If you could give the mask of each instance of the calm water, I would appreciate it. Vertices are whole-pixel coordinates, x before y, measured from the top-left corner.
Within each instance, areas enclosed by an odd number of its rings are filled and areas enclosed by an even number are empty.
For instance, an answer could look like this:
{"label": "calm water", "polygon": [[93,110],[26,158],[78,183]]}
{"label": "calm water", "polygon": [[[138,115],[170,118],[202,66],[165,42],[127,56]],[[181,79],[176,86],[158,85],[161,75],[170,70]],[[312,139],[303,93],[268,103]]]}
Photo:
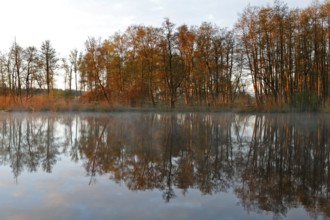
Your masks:
{"label": "calm water", "polygon": [[151,114],[141,113],[101,114],[96,116],[92,114],[11,114],[0,114],[0,219],[190,219],[326,219],[330,217],[330,115],[299,114],[295,115],[281,114],[247,115],[243,114]]}

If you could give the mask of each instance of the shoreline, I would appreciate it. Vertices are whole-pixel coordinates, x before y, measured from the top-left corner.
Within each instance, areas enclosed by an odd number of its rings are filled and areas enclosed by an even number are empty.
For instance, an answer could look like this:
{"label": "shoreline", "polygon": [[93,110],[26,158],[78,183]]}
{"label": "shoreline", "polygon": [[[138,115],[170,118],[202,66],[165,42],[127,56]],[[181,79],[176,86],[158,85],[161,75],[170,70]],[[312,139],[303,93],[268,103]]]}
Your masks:
{"label": "shoreline", "polygon": [[165,107],[128,107],[124,106],[116,107],[84,106],[76,107],[69,107],[63,108],[54,106],[51,108],[46,108],[34,109],[27,107],[23,107],[1,108],[0,112],[15,113],[130,113],[128,112],[135,113],[225,113],[248,114],[255,114],[278,113],[288,114],[301,113],[330,114],[330,108],[322,108],[317,110],[311,111],[303,110],[299,110],[291,108],[271,108],[271,109],[252,107],[247,108],[231,107],[218,107],[220,108],[198,106],[192,107],[179,107],[175,108]]}

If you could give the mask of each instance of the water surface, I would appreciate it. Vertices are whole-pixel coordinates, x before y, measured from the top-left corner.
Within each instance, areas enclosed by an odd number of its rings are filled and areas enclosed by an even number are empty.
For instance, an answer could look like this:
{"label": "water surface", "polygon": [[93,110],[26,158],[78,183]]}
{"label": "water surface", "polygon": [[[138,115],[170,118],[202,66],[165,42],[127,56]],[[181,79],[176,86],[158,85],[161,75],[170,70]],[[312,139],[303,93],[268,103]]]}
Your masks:
{"label": "water surface", "polygon": [[301,219],[322,219],[330,217],[330,172],[329,168],[330,154],[330,116],[311,114],[259,114],[255,115],[239,114],[186,113],[180,114],[137,113],[89,114],[6,114],[0,114],[0,219],[7,219]]}

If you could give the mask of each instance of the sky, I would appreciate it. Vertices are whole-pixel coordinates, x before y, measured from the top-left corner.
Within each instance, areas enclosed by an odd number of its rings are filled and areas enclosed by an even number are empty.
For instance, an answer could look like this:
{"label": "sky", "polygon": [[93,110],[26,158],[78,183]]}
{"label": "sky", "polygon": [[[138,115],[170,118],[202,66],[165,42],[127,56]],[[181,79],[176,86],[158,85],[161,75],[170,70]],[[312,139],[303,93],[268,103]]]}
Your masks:
{"label": "sky", "polygon": [[[35,46],[39,49],[43,41],[50,40],[51,44],[56,50],[59,57],[67,57],[70,51],[76,48],[80,51],[84,49],[84,43],[88,37],[93,37],[105,39],[117,32],[124,32],[129,25],[151,25],[156,27],[160,27],[165,17],[168,17],[171,21],[177,25],[187,24],[188,25],[199,25],[203,22],[211,22],[223,28],[225,27],[232,28],[235,23],[238,19],[239,15],[249,4],[253,6],[265,6],[273,3],[273,0],[252,0],[248,1],[244,0],[9,0],[0,0],[0,19],[1,23],[0,38],[0,52],[8,51],[15,40],[21,47]],[[315,0],[284,0],[290,8],[304,8],[310,5]]]}
{"label": "sky", "polygon": [[[50,40],[53,46],[61,56],[67,56],[70,50],[75,48],[79,49],[84,47],[84,43],[88,37],[100,37],[104,39],[119,31],[124,32],[129,25],[137,24],[157,26],[161,26],[165,17],[169,17],[172,22],[178,25],[184,24],[193,25],[199,25],[204,21],[214,23],[221,27],[227,27],[231,28],[238,19],[238,14],[243,11],[248,4],[259,6],[270,4],[274,1],[262,0],[178,0],[27,0],[0,0],[0,18],[1,22],[0,41],[0,51],[7,50],[11,46],[15,39],[22,47],[33,46],[40,47],[41,43],[46,40]],[[312,0],[287,0],[286,2],[290,8],[295,7],[303,8],[311,4]]]}

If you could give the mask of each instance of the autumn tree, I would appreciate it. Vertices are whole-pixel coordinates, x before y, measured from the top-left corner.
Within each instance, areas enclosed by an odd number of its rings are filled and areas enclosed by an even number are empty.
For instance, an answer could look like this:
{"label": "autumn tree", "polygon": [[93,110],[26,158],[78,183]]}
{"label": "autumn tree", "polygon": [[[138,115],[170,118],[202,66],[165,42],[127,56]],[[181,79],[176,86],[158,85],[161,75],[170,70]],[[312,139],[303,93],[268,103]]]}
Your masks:
{"label": "autumn tree", "polygon": [[261,105],[267,103],[271,105],[277,105],[288,104],[299,109],[314,110],[328,99],[329,75],[329,58],[328,60],[329,49],[327,45],[329,45],[329,14],[327,10],[328,3],[323,4],[315,3],[308,7],[302,10],[289,10],[286,4],[279,1],[275,1],[274,6],[260,7],[249,7],[244,10],[236,26],[237,26],[248,62],[249,70],[251,74],[257,105]]}
{"label": "autumn tree", "polygon": [[[129,76],[126,70],[126,66],[125,64],[128,47],[127,46],[127,38],[125,34],[117,33],[110,37],[109,41],[104,41],[104,48],[107,55],[107,73],[106,71],[107,79],[107,86],[110,87],[109,90],[119,100],[121,99],[122,102],[124,102],[127,91],[128,80]],[[105,46],[108,44],[108,47]]]}
{"label": "autumn tree", "polygon": [[136,96],[136,94],[139,94],[139,99],[149,98],[149,99],[154,107],[157,103],[156,96],[156,89],[159,84],[159,76],[160,68],[159,64],[160,60],[159,43],[160,45],[160,34],[161,32],[160,28],[149,27],[143,26],[132,26],[127,29],[126,34],[128,38],[128,47],[130,48],[130,52],[128,52],[127,62],[128,66],[128,71],[132,71],[133,76],[131,80],[132,80],[132,85],[130,95]]}
{"label": "autumn tree", "polygon": [[195,53],[196,35],[195,31],[192,26],[190,29],[187,25],[182,25],[177,28],[176,44],[179,51],[181,61],[183,64],[183,76],[184,78],[182,88],[184,91],[185,104],[192,104],[193,102],[193,94],[194,88],[193,84],[195,79],[194,78],[194,59]]}
{"label": "autumn tree", "polygon": [[162,29],[163,31],[163,37],[161,45],[162,50],[163,64],[164,71],[165,75],[164,79],[166,83],[168,92],[169,93],[170,103],[171,108],[174,108],[177,97],[177,91],[181,84],[183,79],[182,68],[180,68],[181,63],[176,49],[176,39],[175,28],[174,30],[175,25],[167,18],[165,18]]}
{"label": "autumn tree", "polygon": [[198,63],[199,69],[200,92],[205,100],[208,105],[212,104],[217,107],[219,103],[226,105],[232,101],[232,79],[234,64],[234,52],[235,40],[232,32],[218,27],[209,23],[202,23],[197,32],[197,38],[196,61]]}
{"label": "autumn tree", "polygon": [[108,103],[110,103],[110,99],[107,91],[105,85],[106,85],[105,64],[104,55],[105,51],[103,49],[101,43],[101,39],[97,40],[94,38],[90,38],[85,42],[86,49],[86,53],[84,57],[83,63],[80,65],[85,65],[83,71],[86,71],[89,89],[92,91],[93,99],[98,100],[100,96],[106,99]]}
{"label": "autumn tree", "polygon": [[216,96],[214,88],[218,85],[214,85],[215,80],[217,80],[213,75],[214,73],[212,67],[213,63],[212,52],[212,38],[214,35],[215,30],[210,23],[205,22],[198,28],[197,39],[197,57],[199,68],[199,80],[201,85],[200,87],[201,91],[200,92],[208,105],[215,101]]}
{"label": "autumn tree", "polygon": [[253,88],[257,105],[261,106],[263,102],[262,89],[263,91],[263,85],[261,80],[262,78],[259,68],[258,57],[260,52],[258,49],[258,21],[257,23],[258,17],[258,8],[249,6],[242,13],[236,25],[237,29],[241,38],[242,43],[246,57],[248,61],[248,67],[252,80]]}

